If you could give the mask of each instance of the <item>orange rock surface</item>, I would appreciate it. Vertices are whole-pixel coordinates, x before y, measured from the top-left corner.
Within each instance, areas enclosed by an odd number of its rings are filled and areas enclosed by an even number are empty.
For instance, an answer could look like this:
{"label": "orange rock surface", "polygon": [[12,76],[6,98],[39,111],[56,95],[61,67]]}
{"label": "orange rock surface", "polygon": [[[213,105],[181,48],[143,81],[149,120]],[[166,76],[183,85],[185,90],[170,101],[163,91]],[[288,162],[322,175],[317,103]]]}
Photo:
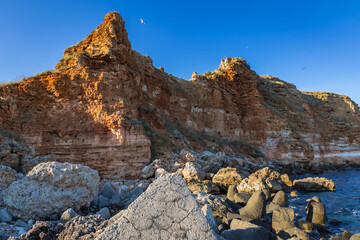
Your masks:
{"label": "orange rock surface", "polygon": [[213,72],[202,75],[193,75],[191,82],[177,78],[153,67],[152,60],[132,50],[122,17],[117,13],[109,13],[105,18],[103,23],[84,40],[66,49],[55,70],[32,77],[20,82],[0,87],[0,133],[12,134],[24,140],[30,146],[34,147],[37,155],[55,154],[58,161],[80,163],[96,169],[102,177],[113,179],[138,177],[141,170],[153,158],[165,152],[187,149],[223,151],[230,154],[247,154],[253,157],[263,156],[280,160],[286,163],[298,161],[307,163],[322,162],[342,163],[346,161],[360,163],[359,126],[359,108],[349,97],[328,93],[299,92],[294,85],[270,76],[258,76],[241,58],[229,58],[222,60],[219,68]]}

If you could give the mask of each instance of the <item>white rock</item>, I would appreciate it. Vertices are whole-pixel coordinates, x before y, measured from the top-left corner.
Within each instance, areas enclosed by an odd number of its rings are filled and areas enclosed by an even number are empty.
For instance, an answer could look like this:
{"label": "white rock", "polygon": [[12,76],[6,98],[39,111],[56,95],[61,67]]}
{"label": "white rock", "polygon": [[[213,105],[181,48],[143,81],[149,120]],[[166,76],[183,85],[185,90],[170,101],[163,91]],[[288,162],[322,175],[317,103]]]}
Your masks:
{"label": "white rock", "polygon": [[168,175],[162,175],[151,184],[148,189],[123,212],[121,217],[114,223],[105,229],[96,239],[100,240],[115,239],[208,239],[216,239],[216,235],[212,230],[195,199],[194,199],[181,176],[177,174],[170,174]]}
{"label": "white rock", "polygon": [[77,164],[50,162],[42,163],[33,168],[23,179],[13,182],[5,191],[4,201],[7,208],[11,214],[25,221],[32,219],[38,220],[43,219],[58,219],[59,215],[69,208],[73,208],[76,212],[83,206],[89,206],[97,191],[100,177],[97,172],[88,167]]}

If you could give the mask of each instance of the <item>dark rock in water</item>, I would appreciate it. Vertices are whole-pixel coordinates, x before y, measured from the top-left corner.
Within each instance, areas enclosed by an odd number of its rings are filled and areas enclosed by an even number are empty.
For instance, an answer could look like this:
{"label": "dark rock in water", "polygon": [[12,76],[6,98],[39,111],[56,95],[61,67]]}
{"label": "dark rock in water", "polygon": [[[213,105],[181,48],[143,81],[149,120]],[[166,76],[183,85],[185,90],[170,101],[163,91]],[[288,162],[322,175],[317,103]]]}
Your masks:
{"label": "dark rock in water", "polygon": [[239,210],[239,214],[247,217],[251,219],[256,219],[265,218],[266,210],[266,201],[265,194],[261,191],[256,191],[251,197],[245,207],[244,207]]}
{"label": "dark rock in water", "polygon": [[115,193],[115,191],[109,182],[106,182],[103,187],[101,191],[100,190],[99,195],[105,196],[106,198],[111,199],[112,197]]}
{"label": "dark rock in water", "polygon": [[64,229],[64,225],[62,224],[55,223],[51,222],[38,222],[25,234],[20,236],[19,239],[34,240],[52,240],[57,239],[58,234]]}
{"label": "dark rock in water", "polygon": [[330,219],[329,222],[330,226],[331,225],[336,227],[341,225],[339,224],[343,223],[336,219]]}
{"label": "dark rock in water", "polygon": [[336,190],[335,185],[333,181],[322,177],[321,178],[317,177],[311,178],[313,177],[309,177],[307,178],[294,180],[293,182],[293,186],[294,188],[306,191],[334,191]]}
{"label": "dark rock in water", "polygon": [[328,226],[328,222],[327,217],[325,205],[317,198],[312,198],[308,204],[306,208],[307,208],[307,214],[306,219],[309,223],[310,222],[324,226]]}

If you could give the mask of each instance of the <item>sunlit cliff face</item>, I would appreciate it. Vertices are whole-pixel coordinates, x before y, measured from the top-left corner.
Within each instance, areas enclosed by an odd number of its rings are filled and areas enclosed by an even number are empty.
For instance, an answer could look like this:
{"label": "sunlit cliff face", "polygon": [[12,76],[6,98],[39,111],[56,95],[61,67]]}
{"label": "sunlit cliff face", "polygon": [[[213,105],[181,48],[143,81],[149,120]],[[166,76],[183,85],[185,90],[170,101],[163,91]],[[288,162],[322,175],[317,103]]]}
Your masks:
{"label": "sunlit cliff face", "polygon": [[[122,18],[118,13],[109,13],[101,24],[84,40],[66,49],[55,70],[43,73],[18,83],[0,87],[0,120],[1,128],[11,131],[23,138],[29,146],[34,146],[37,154],[56,154],[58,161],[85,164],[99,171],[100,175],[107,178],[137,178],[141,169],[150,162],[150,157],[156,158],[167,152],[184,149],[219,151],[232,155],[242,156],[250,161],[256,161],[265,157],[277,159],[285,163],[302,162],[306,163],[323,162],[343,162],[345,158],[355,162],[360,162],[360,149],[359,112],[358,107],[349,97],[329,93],[299,92],[294,85],[272,76],[258,76],[242,58],[227,58],[221,61],[219,68],[212,72],[201,75],[194,75],[191,81],[182,80],[153,67],[151,58],[142,56],[131,48]],[[355,154],[344,156],[346,152]]]}

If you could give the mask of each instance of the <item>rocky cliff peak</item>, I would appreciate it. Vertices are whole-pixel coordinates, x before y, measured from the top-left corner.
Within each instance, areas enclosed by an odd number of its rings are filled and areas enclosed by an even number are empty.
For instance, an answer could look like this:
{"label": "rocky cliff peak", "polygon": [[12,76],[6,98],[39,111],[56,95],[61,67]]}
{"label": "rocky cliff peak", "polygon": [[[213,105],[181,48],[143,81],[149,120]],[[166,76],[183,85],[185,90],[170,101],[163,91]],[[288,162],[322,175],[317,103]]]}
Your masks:
{"label": "rocky cliff peak", "polygon": [[55,66],[58,71],[65,71],[73,67],[83,67],[89,65],[89,59],[94,60],[90,67],[94,67],[98,68],[103,66],[106,63],[103,61],[113,60],[119,60],[122,62],[130,55],[131,49],[131,44],[128,39],[128,35],[125,27],[125,23],[120,14],[116,12],[110,12],[105,17],[103,22],[83,40],[76,44],[64,50],[64,56],[56,66]]}

